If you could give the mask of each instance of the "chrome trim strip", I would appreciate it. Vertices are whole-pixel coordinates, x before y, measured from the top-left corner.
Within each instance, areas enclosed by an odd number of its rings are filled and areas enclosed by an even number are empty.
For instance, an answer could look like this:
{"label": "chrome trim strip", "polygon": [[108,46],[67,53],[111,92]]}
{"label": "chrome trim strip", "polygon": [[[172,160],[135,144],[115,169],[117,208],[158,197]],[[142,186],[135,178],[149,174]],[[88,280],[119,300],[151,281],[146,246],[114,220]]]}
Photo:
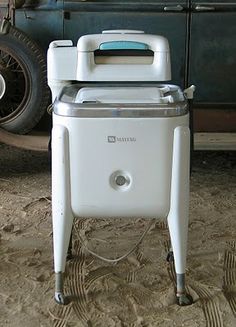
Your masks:
{"label": "chrome trim strip", "polygon": [[53,106],[53,110],[54,114],[67,117],[94,118],[100,117],[101,118],[139,118],[162,117],[173,117],[185,115],[188,113],[188,108],[187,101],[171,104],[149,104],[123,104],[89,104],[67,103],[56,100]]}

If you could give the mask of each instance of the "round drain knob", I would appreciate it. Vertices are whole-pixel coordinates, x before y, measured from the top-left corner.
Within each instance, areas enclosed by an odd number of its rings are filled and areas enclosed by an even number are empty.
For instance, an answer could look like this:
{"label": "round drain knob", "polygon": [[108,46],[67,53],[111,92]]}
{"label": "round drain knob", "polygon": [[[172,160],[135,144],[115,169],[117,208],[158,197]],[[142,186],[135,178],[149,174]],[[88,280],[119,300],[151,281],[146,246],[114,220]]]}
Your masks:
{"label": "round drain knob", "polygon": [[127,179],[123,176],[122,175],[118,175],[117,177],[116,175],[115,181],[118,186],[122,186],[128,183]]}
{"label": "round drain knob", "polygon": [[132,178],[130,174],[130,173],[127,172],[122,170],[118,170],[116,171],[115,171],[110,175],[109,180],[110,186],[115,190],[121,192],[127,191],[129,189],[132,184]]}

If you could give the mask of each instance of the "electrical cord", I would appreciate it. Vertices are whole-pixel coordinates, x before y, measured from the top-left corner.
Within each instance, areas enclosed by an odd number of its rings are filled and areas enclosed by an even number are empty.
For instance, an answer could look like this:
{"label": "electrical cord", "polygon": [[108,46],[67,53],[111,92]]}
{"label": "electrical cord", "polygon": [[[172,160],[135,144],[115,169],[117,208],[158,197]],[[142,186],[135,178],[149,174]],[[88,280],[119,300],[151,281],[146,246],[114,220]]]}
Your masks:
{"label": "electrical cord", "polygon": [[120,257],[114,259],[106,258],[96,253],[91,250],[86,246],[85,241],[82,237],[80,233],[78,233],[79,240],[86,251],[95,257],[106,262],[111,263],[116,263],[126,258],[135,251],[142,241],[146,235],[149,231],[156,220],[156,218],[154,219],[152,219],[143,233],[136,244],[125,254]]}
{"label": "electrical cord", "polygon": [[109,263],[116,263],[124,259],[134,252],[140,244],[148,232],[151,228],[153,224],[156,219],[152,219],[143,233],[136,244],[125,254],[120,257],[113,259],[103,257],[91,250],[86,246],[84,241],[80,233],[78,233],[79,239],[81,243],[81,244],[87,252],[99,259]]}

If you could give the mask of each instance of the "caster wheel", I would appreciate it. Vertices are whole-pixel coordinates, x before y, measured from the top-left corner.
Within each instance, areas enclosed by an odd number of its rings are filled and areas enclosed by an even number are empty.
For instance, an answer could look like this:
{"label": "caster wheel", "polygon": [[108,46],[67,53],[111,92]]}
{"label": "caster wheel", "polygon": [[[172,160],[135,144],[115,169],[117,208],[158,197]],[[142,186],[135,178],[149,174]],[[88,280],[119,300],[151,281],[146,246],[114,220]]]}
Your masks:
{"label": "caster wheel", "polygon": [[174,256],[173,251],[169,251],[166,258],[166,261],[170,263],[173,262],[174,262]]}
{"label": "caster wheel", "polygon": [[177,296],[177,304],[180,306],[185,306],[193,304],[193,299],[191,295],[187,294],[182,294],[179,296]]}
{"label": "caster wheel", "polygon": [[66,305],[70,303],[68,302],[70,302],[68,298],[63,295],[62,293],[56,292],[55,295],[55,297],[54,297],[57,304],[62,305]]}

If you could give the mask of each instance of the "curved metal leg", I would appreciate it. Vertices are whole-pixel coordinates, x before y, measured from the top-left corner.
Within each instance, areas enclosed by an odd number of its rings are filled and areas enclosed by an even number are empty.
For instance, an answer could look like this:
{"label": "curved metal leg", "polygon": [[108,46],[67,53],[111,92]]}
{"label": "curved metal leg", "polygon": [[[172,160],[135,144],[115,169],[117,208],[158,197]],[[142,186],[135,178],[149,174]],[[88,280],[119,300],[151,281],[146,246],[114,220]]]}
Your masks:
{"label": "curved metal leg", "polygon": [[65,297],[63,291],[63,272],[65,271],[66,259],[70,242],[73,220],[74,219],[71,208],[70,183],[69,151],[69,137],[67,129],[65,127],[58,125],[54,125],[52,133],[52,208],[53,230],[54,267],[56,283],[55,292],[55,299],[57,303],[65,305],[69,302]]}
{"label": "curved metal leg", "polygon": [[179,305],[189,305],[193,303],[193,301],[190,295],[186,294],[185,283],[186,254],[187,250],[188,219],[189,193],[189,131],[188,127],[182,127],[176,127],[174,132],[173,149],[172,176],[171,185],[171,200],[170,211],[168,217],[168,223],[172,247],[174,256],[175,268],[177,279],[176,283],[177,285],[177,301]]}

